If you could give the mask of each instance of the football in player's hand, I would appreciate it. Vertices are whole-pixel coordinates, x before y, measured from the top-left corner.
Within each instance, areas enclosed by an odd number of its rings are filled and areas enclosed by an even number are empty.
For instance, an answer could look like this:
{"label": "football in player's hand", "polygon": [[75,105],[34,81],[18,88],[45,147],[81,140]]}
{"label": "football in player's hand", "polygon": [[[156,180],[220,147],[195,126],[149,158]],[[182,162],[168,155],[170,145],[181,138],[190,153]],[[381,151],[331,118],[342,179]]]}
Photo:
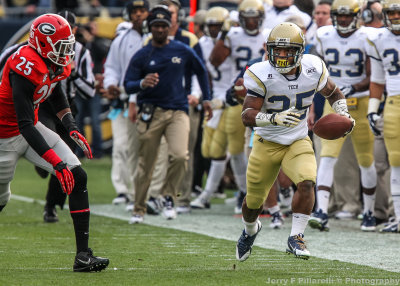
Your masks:
{"label": "football in player's hand", "polygon": [[340,115],[335,113],[332,113],[327,115],[320,118],[315,124],[313,128],[313,132],[318,136],[324,139],[330,140],[334,140],[343,137],[346,132],[352,128],[352,121],[348,117]]}
{"label": "football in player's hand", "polygon": [[239,78],[235,83],[234,87],[235,95],[235,96],[237,100],[240,104],[243,104],[245,96],[246,96],[247,92],[247,91],[244,85],[244,81],[243,78]]}

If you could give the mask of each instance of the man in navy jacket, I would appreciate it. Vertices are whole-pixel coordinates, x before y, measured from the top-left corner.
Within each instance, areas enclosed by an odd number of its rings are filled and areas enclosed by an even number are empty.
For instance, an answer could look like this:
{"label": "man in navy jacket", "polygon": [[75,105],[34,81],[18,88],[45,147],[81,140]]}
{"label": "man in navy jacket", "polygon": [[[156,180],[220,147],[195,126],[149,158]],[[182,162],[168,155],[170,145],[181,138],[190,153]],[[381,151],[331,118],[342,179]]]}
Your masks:
{"label": "man in navy jacket", "polygon": [[[203,106],[210,119],[212,115],[212,110],[209,103],[210,95],[207,72],[201,60],[191,48],[179,42],[167,39],[171,23],[171,15],[166,6],[159,5],[152,9],[147,20],[153,37],[150,43],[135,54],[128,67],[124,82],[125,91],[129,94],[138,93],[137,102],[139,109],[137,128],[139,135],[139,159],[137,175],[135,179],[135,206],[130,223],[139,223],[143,221],[143,216],[146,211],[146,198],[160,143],[161,138],[164,134],[168,144],[169,161],[166,179],[161,192],[164,197],[163,215],[167,220],[176,218],[174,203],[181,182],[185,174],[187,166],[188,141],[189,131],[188,102],[182,79],[186,71],[190,70],[197,76],[203,95]],[[135,113],[135,109],[129,112]]]}

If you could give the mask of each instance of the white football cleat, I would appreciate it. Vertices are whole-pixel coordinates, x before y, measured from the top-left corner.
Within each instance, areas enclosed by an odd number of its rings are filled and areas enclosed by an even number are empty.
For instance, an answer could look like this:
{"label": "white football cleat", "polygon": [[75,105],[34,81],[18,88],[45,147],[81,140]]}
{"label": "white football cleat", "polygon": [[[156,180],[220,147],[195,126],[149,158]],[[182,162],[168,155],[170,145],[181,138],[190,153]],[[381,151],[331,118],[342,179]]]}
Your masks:
{"label": "white football cleat", "polygon": [[127,195],[125,194],[120,194],[115,198],[113,199],[112,204],[117,205],[127,203],[129,202],[129,199]]}
{"label": "white football cleat", "polygon": [[168,220],[171,220],[176,218],[178,216],[174,207],[174,203],[172,197],[168,196],[165,196],[164,199],[164,206],[162,210],[162,216]]}
{"label": "white football cleat", "polygon": [[141,215],[137,214],[133,214],[130,220],[129,219],[129,224],[138,224],[143,222],[144,221],[144,217]]}

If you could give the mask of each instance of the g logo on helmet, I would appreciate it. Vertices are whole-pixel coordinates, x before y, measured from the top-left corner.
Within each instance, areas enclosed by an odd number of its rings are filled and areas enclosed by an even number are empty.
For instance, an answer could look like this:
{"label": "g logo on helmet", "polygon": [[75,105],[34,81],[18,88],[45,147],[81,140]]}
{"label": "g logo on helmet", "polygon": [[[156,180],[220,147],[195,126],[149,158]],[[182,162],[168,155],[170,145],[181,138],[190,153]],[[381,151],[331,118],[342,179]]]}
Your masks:
{"label": "g logo on helmet", "polygon": [[41,33],[45,35],[51,35],[55,34],[56,30],[56,29],[52,24],[48,23],[43,23],[41,24],[40,24],[38,28]]}

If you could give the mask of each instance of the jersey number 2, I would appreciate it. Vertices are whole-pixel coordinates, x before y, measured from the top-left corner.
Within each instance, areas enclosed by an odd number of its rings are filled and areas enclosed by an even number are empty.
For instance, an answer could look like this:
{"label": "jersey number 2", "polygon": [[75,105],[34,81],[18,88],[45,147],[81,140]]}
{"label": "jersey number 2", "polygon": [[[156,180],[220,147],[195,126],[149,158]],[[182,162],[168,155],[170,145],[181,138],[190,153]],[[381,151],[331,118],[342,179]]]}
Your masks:
{"label": "jersey number 2", "polygon": [[[288,96],[284,95],[275,95],[268,98],[268,102],[273,103],[282,102],[282,108],[278,109],[267,109],[267,113],[281,112],[290,108],[291,102],[290,98]],[[299,111],[305,110],[312,104],[304,104],[304,100],[314,95],[315,93],[315,89],[309,91],[296,94],[295,104],[295,108]],[[303,112],[300,117],[300,120],[303,120],[306,116],[307,112]]]}
{"label": "jersey number 2", "polygon": [[20,63],[16,65],[16,69],[20,70],[21,72],[22,70],[25,75],[30,75],[32,71],[32,66],[35,65],[31,62],[26,60],[26,58],[21,56],[22,57],[19,57],[21,61]]}

